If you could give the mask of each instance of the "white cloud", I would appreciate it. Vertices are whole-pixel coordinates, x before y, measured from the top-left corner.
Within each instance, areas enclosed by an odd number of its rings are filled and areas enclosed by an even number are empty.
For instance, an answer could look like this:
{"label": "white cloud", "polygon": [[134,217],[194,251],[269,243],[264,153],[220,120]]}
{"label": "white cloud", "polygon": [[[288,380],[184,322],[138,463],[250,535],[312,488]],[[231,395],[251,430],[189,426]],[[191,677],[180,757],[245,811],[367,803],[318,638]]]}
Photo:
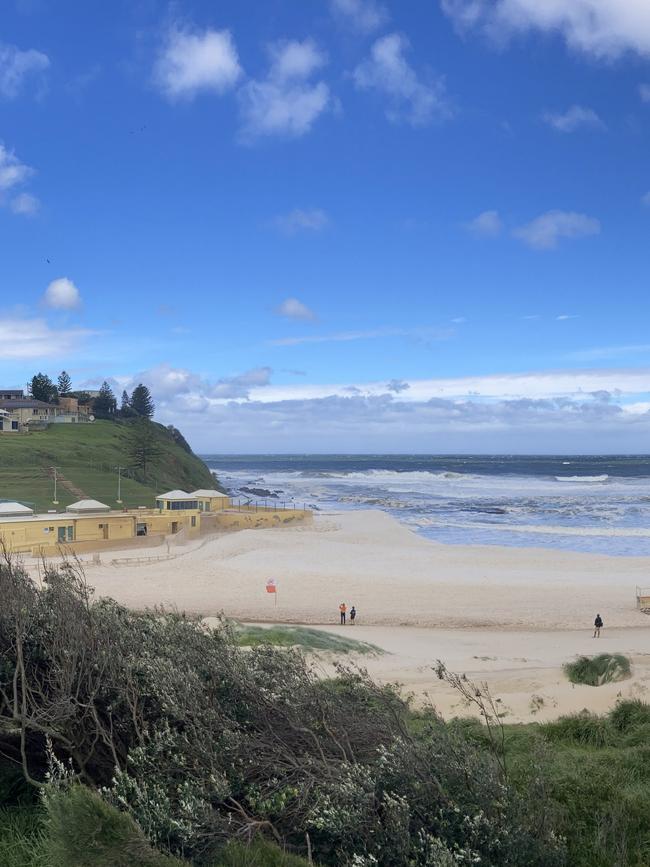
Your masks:
{"label": "white cloud", "polygon": [[35,172],[32,168],[20,162],[13,152],[8,150],[0,141],[0,191],[6,191],[25,182]]}
{"label": "white cloud", "polygon": [[441,0],[442,9],[462,30],[479,28],[498,41],[509,34],[534,30],[550,35],[561,34],[570,47],[601,59],[614,59],[628,52],[633,52],[645,57],[650,55],[650,4],[645,0]]}
{"label": "white cloud", "polygon": [[454,332],[449,329],[423,328],[419,329],[390,328],[380,328],[371,330],[345,331],[322,335],[306,335],[276,339],[269,342],[273,346],[288,346],[314,343],[344,342],[395,337],[404,337],[422,340],[445,340],[452,336]]}
{"label": "white cloud", "polygon": [[133,376],[130,382],[145,381],[152,387],[160,421],[178,424],[196,447],[204,451],[331,450],[349,451],[362,441],[367,451],[430,450],[431,436],[437,436],[443,450],[495,452],[501,450],[559,452],[640,450],[650,431],[649,368],[543,371],[515,374],[423,380],[396,380],[362,383],[271,385],[269,368],[263,367],[212,382],[188,371],[162,367]]}
{"label": "white cloud", "polygon": [[561,314],[556,316],[556,321],[566,321],[574,319],[579,318],[577,314]]}
{"label": "white cloud", "polygon": [[8,317],[0,319],[0,359],[25,359],[58,357],[73,354],[80,348],[81,343],[96,332],[77,328],[71,329],[51,328],[44,319],[25,319]]}
{"label": "white cloud", "polygon": [[242,123],[241,136],[245,142],[261,136],[272,135],[299,137],[310,131],[317,119],[332,103],[329,87],[322,81],[315,82],[310,81],[315,72],[325,65],[327,57],[310,38],[303,41],[285,41],[272,44],[269,49],[271,61],[267,77],[261,80],[251,80],[240,89],[239,94]]}
{"label": "white cloud", "polygon": [[432,79],[426,83],[421,81],[414,69],[405,58],[405,54],[409,47],[409,41],[400,33],[393,33],[378,39],[371,48],[371,56],[356,67],[352,75],[358,89],[365,90],[377,90],[388,98],[387,117],[393,122],[406,122],[416,127],[425,125],[436,118],[443,118],[450,114],[443,78]]}
{"label": "white cloud", "polygon": [[556,248],[561,239],[573,239],[600,234],[601,226],[598,220],[580,213],[557,210],[551,210],[534,219],[530,223],[513,230],[513,235],[534,249],[547,250]]}
{"label": "white cloud", "polygon": [[49,58],[45,54],[33,49],[23,51],[12,45],[0,44],[0,96],[11,100],[18,96],[26,79],[32,77],[37,79],[41,77],[50,64]]}
{"label": "white cloud", "polygon": [[35,215],[40,209],[40,202],[38,198],[28,193],[21,193],[11,200],[10,207],[14,213],[29,216]]}
{"label": "white cloud", "polygon": [[496,237],[501,233],[503,226],[500,216],[496,210],[488,210],[483,212],[466,224],[466,228],[473,234],[482,237]]}
{"label": "white cloud", "polygon": [[276,309],[276,314],[292,319],[306,321],[313,321],[317,319],[316,314],[311,309],[298,299],[290,297],[284,300]]}
{"label": "white cloud", "polygon": [[278,216],[274,218],[273,222],[276,227],[286,234],[294,234],[300,231],[317,231],[321,230],[327,226],[329,222],[329,218],[323,210],[315,208],[307,209],[302,209],[296,208],[287,214]]}
{"label": "white cloud", "polygon": [[593,109],[578,105],[574,105],[562,113],[545,112],[542,116],[543,121],[560,133],[571,133],[581,128],[600,129],[605,129],[605,125],[599,116]]}
{"label": "white cloud", "polygon": [[373,0],[331,0],[330,5],[334,16],[343,23],[348,24],[355,30],[362,33],[374,32],[389,21],[388,11],[385,6]]}
{"label": "white cloud", "polygon": [[48,286],[44,294],[44,303],[50,308],[67,310],[79,307],[81,303],[81,297],[78,289],[72,281],[65,277],[52,281]]}
{"label": "white cloud", "polygon": [[639,96],[644,103],[650,103],[650,84],[646,83],[641,83],[638,88],[639,92]]}
{"label": "white cloud", "polygon": [[154,81],[161,91],[171,100],[182,98],[191,99],[202,91],[211,91],[221,93],[235,86],[242,73],[235,44],[229,31],[207,29],[202,32],[179,29],[173,26],[168,33],[165,42],[154,67]]}

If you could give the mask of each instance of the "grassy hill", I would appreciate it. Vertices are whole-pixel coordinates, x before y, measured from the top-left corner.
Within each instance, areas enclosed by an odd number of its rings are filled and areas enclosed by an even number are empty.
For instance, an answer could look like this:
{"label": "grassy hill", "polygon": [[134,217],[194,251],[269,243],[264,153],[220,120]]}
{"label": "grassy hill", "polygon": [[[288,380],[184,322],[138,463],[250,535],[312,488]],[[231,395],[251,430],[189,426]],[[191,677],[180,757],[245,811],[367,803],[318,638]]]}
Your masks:
{"label": "grassy hill", "polygon": [[177,443],[172,435],[164,426],[154,423],[152,427],[161,454],[153,460],[145,480],[130,466],[127,441],[128,424],[103,421],[83,425],[54,424],[45,430],[24,435],[14,434],[0,435],[0,499],[14,499],[32,504],[39,511],[55,508],[52,504],[53,494],[52,466],[56,466],[59,479],[57,497],[60,509],[83,497],[96,499],[117,508],[117,466],[123,466],[122,499],[125,507],[152,506],[156,495],[174,488],[190,491],[200,488],[215,488],[215,479],[203,461]]}

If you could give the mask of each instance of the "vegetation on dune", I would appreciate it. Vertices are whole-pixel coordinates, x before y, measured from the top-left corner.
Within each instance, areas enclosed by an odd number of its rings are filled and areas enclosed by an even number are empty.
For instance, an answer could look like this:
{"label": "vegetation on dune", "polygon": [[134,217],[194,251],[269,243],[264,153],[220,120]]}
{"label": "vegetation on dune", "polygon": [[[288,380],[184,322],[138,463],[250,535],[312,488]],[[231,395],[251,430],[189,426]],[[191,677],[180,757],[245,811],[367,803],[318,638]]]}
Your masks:
{"label": "vegetation on dune", "polygon": [[281,647],[299,647],[307,651],[327,651],[338,653],[380,654],[384,651],[375,645],[328,632],[312,628],[291,626],[272,626],[268,627],[245,624],[235,624],[234,628],[236,641],[241,647],[258,647],[262,645]]}
{"label": "vegetation on dune", "polygon": [[564,863],[564,845],[550,822],[540,822],[539,791],[543,785],[535,770],[518,790],[509,781],[496,745],[478,744],[431,712],[415,730],[408,705],[391,688],[375,685],[364,672],[339,664],[337,680],[321,681],[297,649],[268,647],[241,650],[227,624],[213,629],[172,612],[130,612],[110,600],[93,600],[81,576],[70,565],[46,571],[44,590],[37,590],[19,565],[8,560],[0,569],[0,753],[22,766],[25,777],[37,785],[46,778],[49,748],[75,780],[101,793],[102,800],[133,820],[158,852],[198,864],[218,864],[228,843],[261,836],[288,852],[334,867],[406,867],[412,865],[558,865]]}
{"label": "vegetation on dune", "polygon": [[[62,508],[80,498],[66,484],[92,498],[114,505],[117,497],[117,466],[123,467],[121,491],[124,507],[153,506],[155,495],[170,489],[192,490],[215,487],[215,479],[207,466],[180,441],[178,432],[153,422],[118,422],[101,421],[80,425],[54,424],[45,430],[33,432],[26,436],[0,436],[0,497],[33,503],[40,512],[52,508],[53,485],[51,468],[55,466],[63,480],[58,486],[58,499]],[[133,425],[147,425],[150,448],[145,445],[144,472],[142,450],[136,460],[132,455],[138,448],[131,433]]]}
{"label": "vegetation on dune", "polygon": [[579,656],[576,660],[566,663],[563,667],[565,674],[572,683],[594,686],[599,686],[606,683],[615,682],[631,677],[631,668],[629,659],[621,654],[603,653],[593,657]]}
{"label": "vegetation on dune", "polygon": [[585,712],[544,724],[504,725],[490,696],[480,687],[438,666],[437,672],[479,710],[482,719],[443,721],[431,707],[415,712],[393,689],[376,685],[363,671],[338,663],[337,677],[321,681],[295,646],[241,647],[237,628],[224,622],[215,629],[172,612],[130,612],[108,599],[94,601],[80,574],[70,565],[48,571],[43,591],[35,588],[21,568],[10,559],[0,566],[0,846],[6,867],[85,867],[201,865],[208,867],[299,867],[309,859],[323,867],[444,867],[477,864],[505,867],[641,867],[650,863],[650,705],[640,701],[623,701],[602,718]]}

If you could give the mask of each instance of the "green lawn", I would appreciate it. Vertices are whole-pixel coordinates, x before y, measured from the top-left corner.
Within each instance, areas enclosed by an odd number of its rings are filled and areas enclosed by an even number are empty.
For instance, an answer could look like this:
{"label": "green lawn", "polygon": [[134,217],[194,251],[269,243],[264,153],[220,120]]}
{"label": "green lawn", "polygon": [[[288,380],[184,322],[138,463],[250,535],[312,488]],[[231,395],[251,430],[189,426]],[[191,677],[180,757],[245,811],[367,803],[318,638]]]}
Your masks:
{"label": "green lawn", "polygon": [[[122,499],[125,507],[152,506],[156,495],[173,488],[188,490],[215,486],[215,481],[208,469],[199,458],[188,453],[174,442],[164,427],[154,424],[155,435],[162,453],[154,461],[146,481],[133,478],[135,471],[131,468],[127,442],[128,425],[113,422],[98,421],[82,425],[53,424],[46,430],[25,435],[11,434],[0,435],[0,499],[14,499],[32,504],[39,512],[53,508],[53,483],[48,469],[53,466],[86,496],[116,507],[117,491],[117,465],[126,467],[122,484]],[[60,509],[80,498],[59,485],[57,497]]]}

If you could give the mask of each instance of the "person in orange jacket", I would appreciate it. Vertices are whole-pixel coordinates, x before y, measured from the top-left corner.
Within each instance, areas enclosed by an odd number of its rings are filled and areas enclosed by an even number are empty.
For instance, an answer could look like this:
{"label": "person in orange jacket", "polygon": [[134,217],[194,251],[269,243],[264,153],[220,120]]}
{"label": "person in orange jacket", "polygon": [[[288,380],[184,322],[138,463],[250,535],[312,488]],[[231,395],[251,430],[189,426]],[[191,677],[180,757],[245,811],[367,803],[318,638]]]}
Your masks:
{"label": "person in orange jacket", "polygon": [[340,621],[341,625],[346,625],[346,617],[347,607],[344,601],[339,606],[340,617]]}

